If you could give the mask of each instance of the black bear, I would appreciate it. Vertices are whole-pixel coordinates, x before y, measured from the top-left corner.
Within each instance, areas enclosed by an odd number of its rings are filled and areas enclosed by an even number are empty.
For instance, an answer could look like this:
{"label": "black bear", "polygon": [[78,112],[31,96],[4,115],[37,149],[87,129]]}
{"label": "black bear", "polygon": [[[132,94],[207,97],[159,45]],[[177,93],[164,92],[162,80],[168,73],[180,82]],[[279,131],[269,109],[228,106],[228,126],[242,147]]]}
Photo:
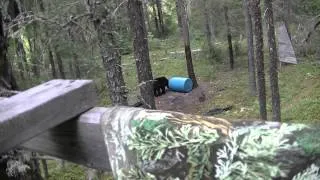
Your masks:
{"label": "black bear", "polygon": [[166,91],[166,87],[169,88],[168,83],[168,79],[165,77],[161,77],[154,79],[153,86],[154,94],[156,97],[162,95],[163,93],[164,95]]}

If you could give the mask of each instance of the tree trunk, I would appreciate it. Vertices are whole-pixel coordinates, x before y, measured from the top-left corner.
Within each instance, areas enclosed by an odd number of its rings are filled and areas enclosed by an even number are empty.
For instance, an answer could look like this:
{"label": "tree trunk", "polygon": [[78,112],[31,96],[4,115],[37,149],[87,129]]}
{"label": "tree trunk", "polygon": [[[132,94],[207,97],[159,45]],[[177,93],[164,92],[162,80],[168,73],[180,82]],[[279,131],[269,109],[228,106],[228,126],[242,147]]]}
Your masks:
{"label": "tree trunk", "polygon": [[122,72],[121,61],[121,56],[119,51],[119,47],[115,38],[116,38],[114,34],[114,29],[113,29],[115,25],[113,21],[110,17],[105,17],[108,18],[105,22],[95,26],[98,32],[98,37],[100,41],[99,45],[104,67],[106,70],[106,75],[107,83],[109,91],[109,95],[113,105],[128,105],[127,98],[127,94],[124,80]]}
{"label": "tree trunk", "polygon": [[278,82],[278,67],[277,69],[278,62],[278,58],[276,42],[275,34],[274,21],[273,12],[272,1],[270,0],[265,0],[265,15],[267,30],[268,38],[268,42],[270,58],[270,70],[269,68],[270,74],[270,81],[272,100],[272,107],[273,117],[272,121],[281,121],[281,117],[280,98]]}
{"label": "tree trunk", "polygon": [[189,24],[188,15],[186,9],[186,4],[185,0],[176,0],[176,8],[177,13],[178,21],[181,31],[184,43],[185,48],[185,52],[187,68],[189,78],[191,78],[193,82],[193,88],[197,88],[198,86],[197,80],[196,77],[193,66],[191,49],[190,47],[189,28]]}
{"label": "tree trunk", "polygon": [[70,77],[72,80],[74,77],[74,72],[73,61],[69,60],[68,63],[68,65]]}
{"label": "tree trunk", "polygon": [[249,85],[250,93],[252,96],[255,96],[257,92],[256,87],[256,81],[254,55],[253,33],[252,24],[252,17],[250,13],[250,9],[249,0],[243,0],[243,4],[245,19],[246,28],[247,36],[247,44],[248,62],[249,81]]}
{"label": "tree trunk", "polygon": [[23,59],[22,61],[23,55],[23,49],[22,51],[23,45],[21,45],[21,43],[18,38],[13,39],[15,40],[15,45],[17,46],[15,46],[17,58],[18,71],[20,75],[21,81],[24,82],[25,82],[26,79],[24,74],[25,70],[23,64]]}
{"label": "tree trunk", "polygon": [[232,69],[233,71],[234,67],[234,57],[233,53],[232,38],[230,26],[230,23],[228,13],[228,7],[225,6],[224,9],[225,15],[225,19],[227,27],[227,33],[228,45],[229,53],[230,69]]}
{"label": "tree trunk", "polygon": [[66,79],[65,73],[64,71],[64,67],[60,52],[59,51],[57,47],[55,47],[56,61],[57,59],[58,68],[60,75],[60,76],[62,79]]}
{"label": "tree trunk", "polygon": [[79,58],[76,52],[73,52],[73,56],[72,54],[73,58],[73,62],[72,62],[74,66],[75,71],[75,75],[77,79],[80,79],[81,77],[81,72],[80,67]]}
{"label": "tree trunk", "polygon": [[[113,105],[128,105],[127,98],[127,93],[123,76],[122,72],[121,61],[121,56],[119,50],[119,46],[117,42],[116,37],[114,34],[115,30],[115,23],[111,13],[109,14],[110,9],[103,8],[101,14],[97,14],[97,18],[102,18],[95,21],[94,24],[96,29],[98,33],[99,44],[101,56],[102,56],[103,64],[106,70],[106,76],[109,93],[109,95]],[[101,8],[103,7],[98,7]]]}
{"label": "tree trunk", "polygon": [[7,38],[5,35],[3,20],[2,12],[0,10],[0,86],[4,87],[11,90],[18,90],[18,87],[12,72],[12,68],[10,63],[8,59],[7,58],[7,46],[8,46],[7,42]]}
{"label": "tree trunk", "polygon": [[53,56],[53,53],[51,49],[50,45],[48,45],[48,56],[51,68],[52,77],[55,79],[57,78],[57,72],[56,74],[55,64]]}
{"label": "tree trunk", "polygon": [[155,2],[152,3],[152,8],[154,19],[156,30],[156,35],[159,36],[160,34],[160,28],[159,25],[160,27],[159,21],[157,15],[156,7],[155,6]]}
{"label": "tree trunk", "polygon": [[41,162],[43,169],[44,175],[44,179],[47,180],[49,179],[49,174],[48,170],[47,161],[44,159],[42,159]]}
{"label": "tree trunk", "polygon": [[23,69],[20,69],[20,73],[23,77],[23,79],[25,79],[24,75],[29,73],[29,68],[26,56],[26,54],[22,40],[19,38],[17,38],[16,41],[17,47],[16,47],[17,49],[16,50],[19,61],[18,59],[18,63],[21,63],[21,68]]}
{"label": "tree trunk", "polygon": [[205,33],[207,38],[208,48],[209,46],[209,50],[210,54],[212,52],[214,48],[213,41],[212,29],[210,28],[212,27],[211,23],[210,12],[208,8],[207,0],[204,0],[203,5],[204,10],[205,26]]}
{"label": "tree trunk", "polygon": [[254,30],[256,45],[256,55],[257,75],[257,83],[259,100],[260,112],[260,119],[263,120],[267,120],[266,99],[265,77],[264,66],[264,59],[263,42],[264,44],[263,37],[262,21],[261,17],[260,0],[250,0],[251,6],[251,10],[253,11],[254,25]]}
{"label": "tree trunk", "polygon": [[36,37],[38,37],[38,35],[36,31],[36,24],[34,24],[32,25],[34,34],[33,33],[34,38],[32,39],[34,39],[32,42],[30,39],[31,34],[29,35],[28,40],[30,46],[31,60],[31,69],[33,74],[36,78],[40,78],[39,63],[40,65],[38,58],[39,58],[36,54],[37,50],[36,52],[36,40],[35,42]]}
{"label": "tree trunk", "polygon": [[149,17],[148,4],[148,0],[144,0],[143,3],[143,7],[145,16],[146,24],[146,28],[147,32],[150,31],[151,31],[150,18]]}
{"label": "tree trunk", "polygon": [[103,64],[106,71],[106,78],[108,89],[108,93],[113,105],[128,105],[127,98],[127,92],[123,76],[121,64],[121,57],[119,49],[118,41],[114,33],[116,29],[115,21],[114,17],[111,12],[115,9],[116,4],[115,1],[108,2],[107,6],[100,5],[96,6],[94,1],[87,1],[87,9],[90,13],[94,13],[93,15],[94,21],[93,21],[95,29],[97,32],[99,43],[100,52],[102,59]]}
{"label": "tree trunk", "polygon": [[289,25],[290,25],[291,8],[291,0],[283,0],[283,20],[287,29],[290,40],[291,40],[291,33]]}
{"label": "tree trunk", "polygon": [[147,34],[145,26],[144,19],[142,4],[140,0],[129,0],[127,8],[128,8],[128,13],[130,21],[130,24],[133,36],[133,41],[135,60],[137,69],[138,79],[142,100],[144,104],[145,108],[155,109],[155,103],[153,91],[153,81],[152,71],[149,54]]}
{"label": "tree trunk", "polygon": [[163,16],[162,5],[162,1],[160,0],[154,0],[156,1],[158,16],[160,28],[160,37],[163,37],[165,32],[164,23]]}
{"label": "tree trunk", "polygon": [[34,178],[35,179],[42,180],[43,178],[41,176],[41,172],[39,160],[35,157],[37,156],[35,152],[31,152],[32,156],[32,163],[31,161],[32,167],[32,175]]}
{"label": "tree trunk", "polygon": [[[44,38],[41,38],[41,40],[42,44],[46,44],[48,52],[48,57],[51,68],[52,78],[56,79],[58,77],[57,74],[55,66],[54,58],[53,57],[53,53],[51,47],[52,46],[48,43],[44,43]],[[40,11],[43,13],[44,13],[45,9],[43,2],[43,0],[39,0],[38,2]],[[44,30],[45,38],[50,36],[49,35],[48,30],[47,31],[46,26],[43,27]]]}

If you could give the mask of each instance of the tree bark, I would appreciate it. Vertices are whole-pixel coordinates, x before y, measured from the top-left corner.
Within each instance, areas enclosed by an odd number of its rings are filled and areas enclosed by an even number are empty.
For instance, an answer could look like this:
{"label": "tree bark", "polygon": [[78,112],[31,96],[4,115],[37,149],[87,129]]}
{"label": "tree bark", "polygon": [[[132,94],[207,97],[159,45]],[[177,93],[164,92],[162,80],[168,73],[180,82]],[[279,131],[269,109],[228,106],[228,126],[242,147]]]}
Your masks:
{"label": "tree bark", "polygon": [[[71,63],[73,68],[72,69],[72,74],[74,74],[77,79],[80,79],[81,77],[81,73],[80,66],[79,57],[77,53],[77,51],[78,50],[74,49],[72,51],[72,61]],[[73,32],[69,32],[69,35],[71,40],[73,44],[76,43],[76,39],[72,33]]]}
{"label": "tree bark", "polygon": [[54,58],[53,57],[53,53],[51,49],[50,45],[48,45],[48,56],[51,68],[52,77],[55,79],[57,78],[57,74],[55,66]]}
{"label": "tree bark", "polygon": [[272,107],[273,117],[272,121],[276,121],[280,122],[281,120],[280,96],[279,92],[278,77],[278,58],[276,42],[275,34],[274,21],[273,12],[272,1],[270,0],[265,0],[265,15],[267,30],[268,38],[268,42],[270,58],[270,67],[269,71],[270,75],[270,81],[272,100]]}
{"label": "tree bark", "polygon": [[133,36],[133,41],[135,60],[137,69],[138,79],[142,100],[145,108],[155,109],[155,103],[153,91],[153,80],[152,71],[151,67],[149,54],[147,34],[145,24],[143,12],[142,3],[140,0],[129,0],[127,8],[128,8],[128,13],[130,21],[130,24]]}
{"label": "tree bark", "polygon": [[20,38],[16,38],[16,42],[17,48],[16,46],[16,51],[18,58],[18,62],[20,74],[22,78],[22,80],[25,80],[25,76],[26,72],[28,75],[29,71],[29,68],[26,56],[26,54],[22,40]]}
{"label": "tree bark", "polygon": [[162,5],[162,1],[160,0],[155,0],[156,2],[157,9],[159,22],[160,28],[160,37],[163,37],[165,32],[164,23],[163,16]]}
{"label": "tree bark", "polygon": [[[56,79],[57,78],[57,74],[56,70],[55,65],[53,54],[51,47],[52,46],[48,43],[44,43],[44,40],[45,39],[41,38],[42,44],[46,44],[48,52],[48,57],[51,69],[52,78]],[[38,2],[40,11],[43,13],[44,13],[45,9],[44,5],[43,0],[39,0]],[[46,26],[43,27],[44,31],[45,37],[49,37],[49,34],[47,28],[46,30]]]}
{"label": "tree bark", "polygon": [[230,69],[233,70],[234,68],[234,56],[233,52],[232,37],[230,26],[231,26],[230,23],[228,13],[228,7],[225,6],[224,9],[225,15],[225,19],[227,27],[227,33],[228,45],[229,53]]}
{"label": "tree bark", "polygon": [[283,20],[287,29],[290,40],[291,40],[291,33],[289,25],[290,25],[291,8],[291,0],[283,0]]}
{"label": "tree bark", "polygon": [[115,18],[112,13],[112,10],[115,9],[116,4],[115,1],[111,1],[107,4],[101,5],[96,5],[94,2],[96,1],[87,1],[87,10],[91,13],[93,13],[93,20],[94,26],[98,36],[98,43],[103,64],[106,71],[106,78],[108,89],[108,93],[113,105],[128,105],[127,98],[127,92],[125,82],[123,76],[121,64],[121,57],[119,49],[118,41],[114,33],[116,32]]}
{"label": "tree bark", "polygon": [[250,93],[253,97],[254,96],[257,94],[256,85],[256,81],[254,55],[254,46],[253,42],[254,38],[253,36],[252,21],[252,17],[250,13],[250,9],[249,0],[243,0],[243,4],[245,19],[246,28],[247,36],[247,44],[248,62],[249,81],[249,87]]}
{"label": "tree bark", "polygon": [[14,77],[13,74],[11,65],[8,59],[7,58],[7,49],[8,45],[7,42],[7,38],[5,34],[3,19],[1,8],[0,9],[0,86],[10,90],[18,90],[18,87]]}
{"label": "tree bark", "polygon": [[212,28],[211,30],[212,25],[210,16],[210,12],[208,8],[207,0],[204,0],[203,5],[204,10],[205,26],[205,33],[207,38],[208,48],[209,46],[209,50],[210,54],[212,52],[214,48],[213,41]]}
{"label": "tree bark", "polygon": [[69,60],[68,62],[68,66],[69,70],[70,78],[73,79],[75,75],[74,76],[74,72],[73,61]]}
{"label": "tree bark", "polygon": [[59,51],[57,47],[53,48],[55,49],[56,58],[58,66],[58,71],[59,69],[60,76],[62,79],[66,79],[65,73],[64,71],[64,67],[60,52]]}
{"label": "tree bark", "polygon": [[266,99],[265,77],[264,66],[264,57],[263,42],[264,44],[263,37],[262,21],[261,17],[260,0],[250,0],[251,10],[253,11],[254,25],[254,30],[256,45],[256,55],[257,79],[258,94],[259,98],[260,119],[263,120],[267,120]]}
{"label": "tree bark", "polygon": [[156,9],[154,0],[152,3],[152,8],[154,19],[155,26],[156,30],[156,35],[159,36],[160,34],[160,24],[158,18]]}
{"label": "tree bark", "polygon": [[76,52],[73,52],[73,62],[72,62],[74,66],[75,75],[77,79],[80,79],[81,77],[81,72],[80,67],[79,58]]}
{"label": "tree bark", "polygon": [[47,161],[43,159],[42,158],[41,162],[43,169],[44,175],[44,179],[47,180],[49,179],[49,174],[48,170]]}
{"label": "tree bark", "polygon": [[36,28],[37,24],[34,22],[32,25],[33,33],[35,34],[33,34],[34,37],[32,41],[31,42],[30,36],[33,36],[30,34],[29,33],[28,41],[30,46],[31,58],[31,69],[33,74],[36,78],[40,78],[39,62],[38,57],[36,54],[37,50],[36,52],[36,42],[35,37],[38,37],[38,34]]}
{"label": "tree bark", "polygon": [[22,50],[23,46],[22,47],[21,42],[19,42],[18,38],[13,39],[15,40],[15,46],[17,58],[18,71],[20,75],[20,78],[22,82],[25,82],[26,79],[24,74],[25,70],[23,65],[23,61],[22,58],[23,54]]}
{"label": "tree bark", "polygon": [[193,66],[191,49],[190,47],[189,28],[189,24],[188,15],[186,9],[186,4],[185,0],[176,0],[176,8],[178,20],[179,25],[182,36],[184,42],[185,50],[186,61],[188,74],[189,78],[191,78],[193,82],[193,88],[197,88],[198,86],[197,80],[196,77]]}
{"label": "tree bark", "polygon": [[151,31],[150,18],[149,17],[148,4],[148,0],[144,0],[143,3],[143,7],[145,16],[146,24],[146,28],[147,32],[150,31]]}

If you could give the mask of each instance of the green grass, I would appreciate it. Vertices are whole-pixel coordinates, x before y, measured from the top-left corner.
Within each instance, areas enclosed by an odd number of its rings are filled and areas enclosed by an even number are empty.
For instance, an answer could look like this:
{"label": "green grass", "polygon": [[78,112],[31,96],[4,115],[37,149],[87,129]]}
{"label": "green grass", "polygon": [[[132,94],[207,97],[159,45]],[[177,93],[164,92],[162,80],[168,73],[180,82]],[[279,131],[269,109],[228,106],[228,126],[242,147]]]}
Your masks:
{"label": "green grass", "polygon": [[[48,180],[81,180],[86,179],[86,173],[85,175],[86,169],[86,168],[82,166],[75,164],[67,162],[65,162],[65,166],[64,168],[60,167],[60,166],[57,161],[53,160],[48,160],[47,163],[48,164],[49,178]],[[104,173],[100,179],[101,180],[113,180],[112,176],[110,176],[107,172],[105,175]],[[95,178],[94,180],[98,180],[100,178],[96,177]]]}
{"label": "green grass", "polygon": [[282,112],[283,120],[286,121],[309,122],[316,121],[320,121],[320,65],[302,64],[301,65],[286,67],[280,75],[280,88],[282,104]]}
{"label": "green grass", "polygon": [[58,161],[50,160],[46,162],[48,162],[48,166],[49,174],[50,175],[49,180],[72,180],[85,179],[85,172],[84,168],[78,165],[73,164],[69,163],[65,163],[65,167],[62,169],[57,162]]}
{"label": "green grass", "polygon": [[[281,105],[282,121],[286,122],[290,121],[308,123],[320,121],[320,69],[319,65],[309,64],[305,64],[293,65],[282,67],[279,73],[279,81],[281,101]],[[233,105],[234,109],[229,112],[218,116],[229,119],[256,119],[260,116],[258,111],[259,105],[256,97],[249,96],[248,87],[248,77],[246,66],[236,68],[236,70],[228,72],[221,72],[217,71],[218,75],[215,81],[218,87],[226,90],[217,93],[211,103],[207,104],[204,108],[205,110],[215,106]],[[271,110],[269,78],[266,70],[266,82],[268,103],[267,108],[270,121],[272,114]]]}

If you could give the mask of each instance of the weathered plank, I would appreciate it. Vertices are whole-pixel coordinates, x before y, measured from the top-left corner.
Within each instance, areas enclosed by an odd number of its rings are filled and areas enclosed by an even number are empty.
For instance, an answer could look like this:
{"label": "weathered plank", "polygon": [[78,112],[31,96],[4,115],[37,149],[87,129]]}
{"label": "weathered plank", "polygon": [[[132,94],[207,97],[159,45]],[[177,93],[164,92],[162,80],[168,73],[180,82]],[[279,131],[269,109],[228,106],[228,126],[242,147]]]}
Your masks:
{"label": "weathered plank", "polygon": [[109,110],[106,108],[101,108],[97,107],[90,110],[83,114],[79,117],[72,120],[66,122],[52,129],[37,136],[23,144],[21,146],[30,150],[61,158],[62,159],[96,169],[107,170],[111,170],[108,158],[108,156],[103,136],[101,129],[100,120],[103,114]]}
{"label": "weathered plank", "polygon": [[72,118],[93,107],[97,102],[97,98],[93,84],[91,80],[52,80],[11,97],[0,101],[0,153],[7,151],[31,138]]}

